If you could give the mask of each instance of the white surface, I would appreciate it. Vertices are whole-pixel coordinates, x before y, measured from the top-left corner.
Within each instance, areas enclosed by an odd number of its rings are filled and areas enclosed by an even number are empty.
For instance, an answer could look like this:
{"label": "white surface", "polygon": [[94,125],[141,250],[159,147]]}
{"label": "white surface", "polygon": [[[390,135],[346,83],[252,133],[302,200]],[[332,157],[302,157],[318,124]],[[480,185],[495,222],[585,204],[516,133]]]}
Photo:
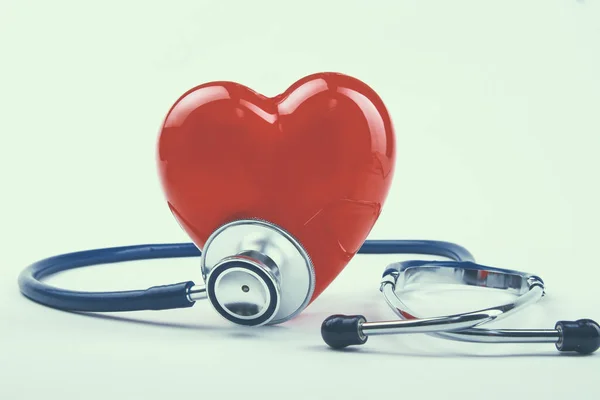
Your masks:
{"label": "white surface", "polygon": [[[234,329],[219,319],[206,303],[175,312],[144,313],[98,318],[53,311],[23,299],[17,290],[16,279],[20,269],[37,259],[63,252],[136,243],[188,241],[164,204],[155,171],[154,142],[164,114],[178,95],[196,84],[215,79],[237,80],[266,94],[276,94],[303,75],[323,70],[344,72],[364,80],[380,93],[393,116],[398,136],[397,178],[382,216],[370,238],[444,239],[464,244],[482,263],[537,272],[548,282],[549,296],[540,304],[501,324],[510,327],[552,328],[557,319],[600,318],[600,302],[594,281],[600,277],[597,257],[600,193],[598,186],[600,131],[600,3],[593,1],[335,1],[166,1],[2,1],[0,7],[0,93],[2,141],[1,239],[3,244],[0,281],[0,399],[156,399],[201,398],[374,399],[381,395],[408,398],[562,398],[597,399],[600,357],[558,357],[552,345],[487,345],[456,343],[423,336],[370,338],[368,345],[351,352],[332,352],[323,346],[318,329],[323,318],[332,313],[363,313],[370,319],[391,317],[377,289],[382,268],[394,257],[356,257],[340,277],[300,318],[277,328],[255,330]],[[52,280],[68,288],[128,289],[200,277],[195,260],[114,266],[67,273]]]}

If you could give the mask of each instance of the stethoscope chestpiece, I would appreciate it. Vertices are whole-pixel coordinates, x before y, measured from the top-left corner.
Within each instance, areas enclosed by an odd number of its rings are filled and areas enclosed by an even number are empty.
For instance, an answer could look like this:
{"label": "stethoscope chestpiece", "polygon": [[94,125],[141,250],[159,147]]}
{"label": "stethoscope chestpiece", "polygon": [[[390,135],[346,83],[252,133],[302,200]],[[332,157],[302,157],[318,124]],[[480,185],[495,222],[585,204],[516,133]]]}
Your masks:
{"label": "stethoscope chestpiece", "polygon": [[314,291],[315,279],[312,263],[302,246],[289,234],[273,224],[258,220],[238,220],[219,227],[209,238],[204,247],[201,259],[202,274],[206,284],[206,294],[216,311],[227,320],[240,325],[253,326],[282,323],[292,318],[303,310],[308,304]]}

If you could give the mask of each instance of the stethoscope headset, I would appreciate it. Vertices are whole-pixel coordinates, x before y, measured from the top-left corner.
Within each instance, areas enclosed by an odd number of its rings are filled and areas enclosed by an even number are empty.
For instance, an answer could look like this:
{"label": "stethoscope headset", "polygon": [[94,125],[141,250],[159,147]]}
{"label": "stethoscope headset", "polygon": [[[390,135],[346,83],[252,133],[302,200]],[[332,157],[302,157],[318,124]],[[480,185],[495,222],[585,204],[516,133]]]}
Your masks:
{"label": "stethoscope headset", "polygon": [[[148,310],[163,310],[193,307],[197,301],[207,299],[219,314],[234,324],[248,326],[275,325],[291,320],[305,309],[322,289],[318,287],[318,268],[307,248],[289,228],[258,215],[242,218],[231,215],[209,234],[202,247],[193,243],[153,244],[97,249],[59,255],[35,262],[20,273],[18,283],[22,294],[37,303],[57,309],[78,312],[118,312]],[[361,315],[332,315],[324,320],[321,326],[321,335],[326,344],[335,349],[365,344],[369,336],[397,334],[424,333],[459,341],[491,343],[553,343],[558,351],[591,354],[600,347],[600,326],[592,320],[558,321],[552,329],[486,329],[481,326],[506,317],[541,299],[545,294],[544,281],[535,274],[480,265],[466,249],[456,244],[438,241],[384,240],[364,240],[354,254],[417,254],[442,257],[444,261],[428,261],[414,260],[394,263],[386,267],[381,278],[380,289],[388,305],[400,319],[372,322]],[[43,282],[50,275],[80,267],[131,261],[199,257],[203,285],[189,281],[137,290],[106,292],[87,292],[62,289]],[[401,298],[402,293],[414,285],[454,284],[493,289],[513,295],[513,301],[493,307],[449,315],[426,317],[409,308]],[[317,74],[305,78],[289,90],[297,90],[303,84],[314,84],[316,78],[328,83],[355,82],[340,74]],[[360,81],[354,88],[366,91]]]}

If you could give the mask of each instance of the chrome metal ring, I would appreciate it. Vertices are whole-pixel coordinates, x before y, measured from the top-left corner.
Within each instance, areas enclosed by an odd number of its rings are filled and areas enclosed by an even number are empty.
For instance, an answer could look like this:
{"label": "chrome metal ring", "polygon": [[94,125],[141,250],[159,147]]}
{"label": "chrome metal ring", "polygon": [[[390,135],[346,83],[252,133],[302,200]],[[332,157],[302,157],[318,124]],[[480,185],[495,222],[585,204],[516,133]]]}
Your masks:
{"label": "chrome metal ring", "polygon": [[235,257],[230,257],[217,264],[210,272],[206,282],[208,298],[217,312],[230,321],[240,325],[257,326],[268,324],[276,314],[280,306],[281,295],[276,278],[261,264],[252,260]]}

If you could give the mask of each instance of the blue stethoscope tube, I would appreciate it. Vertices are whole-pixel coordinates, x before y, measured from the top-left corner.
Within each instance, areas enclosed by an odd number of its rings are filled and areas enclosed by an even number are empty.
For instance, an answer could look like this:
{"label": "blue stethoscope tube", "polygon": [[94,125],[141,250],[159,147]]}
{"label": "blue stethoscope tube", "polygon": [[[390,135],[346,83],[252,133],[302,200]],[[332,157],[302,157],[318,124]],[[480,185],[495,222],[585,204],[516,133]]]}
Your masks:
{"label": "blue stethoscope tube", "polygon": [[[143,290],[95,292],[74,291],[55,287],[42,282],[42,279],[56,273],[76,268],[105,264],[143,260],[200,257],[202,252],[192,243],[174,243],[172,244],[147,244],[97,249],[64,254],[37,261],[23,270],[18,279],[19,288],[23,295],[34,301],[56,309],[85,312],[115,312],[149,310],[160,310],[191,307],[195,304],[187,299],[188,289],[195,284],[191,281],[153,287]],[[469,263],[471,269],[477,269],[474,258],[468,250],[456,244],[442,241],[414,240],[366,240],[357,253],[361,254],[418,254],[445,257],[456,263]],[[418,261],[406,261],[409,263]]]}
{"label": "blue stethoscope tube", "polygon": [[[69,311],[84,312],[113,312],[186,308],[195,304],[188,296],[191,288],[195,285],[193,281],[189,281],[137,290],[104,292],[87,292],[62,289],[43,283],[42,279],[56,273],[80,267],[141,260],[199,257],[203,254],[193,243],[175,243],[171,244],[152,244],[96,249],[59,255],[35,262],[22,271],[17,281],[23,295],[34,301],[53,308]],[[393,265],[394,272],[421,266],[458,268],[467,271],[494,271],[505,274],[517,271],[478,265],[469,251],[458,245],[448,242],[420,240],[367,240],[359,250],[358,254],[416,254],[445,257],[452,261],[431,261],[409,260]],[[560,351],[573,351],[583,354],[590,354],[600,348],[600,325],[593,320],[583,319],[575,321],[558,321],[555,330],[544,331],[536,330],[531,331],[466,329],[455,333],[469,339],[470,335],[476,334],[472,341],[496,341],[501,342],[507,338],[512,342],[529,341],[533,338],[541,342],[555,341],[556,348]],[[336,348],[365,343],[368,329],[371,335],[384,332],[395,333],[407,321],[367,322],[363,316],[345,316],[336,314],[329,317],[322,324],[322,337],[329,346]],[[446,323],[454,321],[457,316],[437,318],[435,323],[443,330]],[[427,319],[411,320],[403,329],[413,325],[417,326],[430,323]],[[541,278],[535,277],[542,286]],[[386,269],[384,277],[391,272]],[[462,314],[467,317],[472,314]]]}

